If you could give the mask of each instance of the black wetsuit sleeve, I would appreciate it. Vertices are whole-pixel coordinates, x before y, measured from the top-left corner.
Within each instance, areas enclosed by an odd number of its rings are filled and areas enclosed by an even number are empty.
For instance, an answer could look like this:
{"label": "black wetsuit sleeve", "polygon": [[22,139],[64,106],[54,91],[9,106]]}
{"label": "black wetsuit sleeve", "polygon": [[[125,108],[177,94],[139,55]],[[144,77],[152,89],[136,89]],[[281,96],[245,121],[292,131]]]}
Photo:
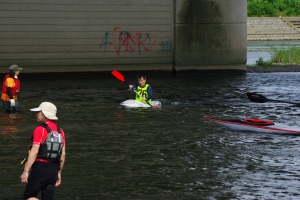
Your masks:
{"label": "black wetsuit sleeve", "polygon": [[137,83],[133,85],[133,89],[137,89],[138,85],[138,83]]}
{"label": "black wetsuit sleeve", "polygon": [[147,89],[147,91],[148,95],[147,100],[152,99],[152,89],[150,85],[149,85]]}
{"label": "black wetsuit sleeve", "polygon": [[[131,89],[137,89],[138,85],[137,83],[132,85],[134,87]],[[129,89],[129,85],[127,85],[126,89]]]}
{"label": "black wetsuit sleeve", "polygon": [[11,98],[9,99],[13,99],[12,90],[12,88],[11,87],[7,87],[7,90],[8,96]]}

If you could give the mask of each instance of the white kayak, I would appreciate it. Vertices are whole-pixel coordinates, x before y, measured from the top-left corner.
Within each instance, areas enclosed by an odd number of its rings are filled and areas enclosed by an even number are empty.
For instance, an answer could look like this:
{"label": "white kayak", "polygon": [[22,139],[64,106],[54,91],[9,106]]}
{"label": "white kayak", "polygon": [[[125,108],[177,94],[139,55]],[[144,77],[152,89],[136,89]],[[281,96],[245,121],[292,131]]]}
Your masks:
{"label": "white kayak", "polygon": [[[128,100],[122,101],[120,105],[128,108],[150,108],[151,106],[148,104],[141,102],[137,100],[131,99]],[[159,101],[154,100],[152,101],[151,102],[152,107],[157,108],[160,108],[161,106],[161,102]]]}
{"label": "white kayak", "polygon": [[268,133],[286,135],[296,135],[300,136],[300,127],[288,126],[281,124],[275,123],[269,120],[259,119],[255,118],[235,119],[217,119],[205,116],[202,117],[207,120],[208,120],[237,131],[250,131],[255,132]]}

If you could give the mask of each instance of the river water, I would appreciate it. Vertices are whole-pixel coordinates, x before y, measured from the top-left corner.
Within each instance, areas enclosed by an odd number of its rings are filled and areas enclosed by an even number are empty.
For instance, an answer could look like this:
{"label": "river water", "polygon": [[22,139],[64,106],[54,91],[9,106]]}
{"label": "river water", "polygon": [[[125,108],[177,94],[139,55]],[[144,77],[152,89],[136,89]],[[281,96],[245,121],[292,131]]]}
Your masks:
{"label": "river water", "polygon": [[[148,82],[153,87],[154,99],[162,102],[162,109],[126,109],[119,106],[120,102],[134,98],[135,93],[124,89],[124,84],[113,77],[109,78],[65,80],[23,80],[20,98],[22,113],[15,115],[1,114],[0,129],[1,133],[0,140],[1,149],[0,166],[1,177],[0,186],[0,200],[20,200],[25,186],[18,180],[23,170],[20,162],[27,152],[32,132],[37,123],[34,113],[29,111],[30,108],[36,107],[43,101],[53,102],[58,108],[59,125],[64,129],[67,139],[67,158],[63,172],[62,183],[56,190],[55,199],[69,200],[78,199],[86,200],[105,199],[250,199],[300,199],[300,150],[299,145],[300,137],[246,132],[237,132],[202,119],[204,115],[220,118],[234,118],[257,117],[288,125],[299,125],[299,108],[291,104],[279,103],[254,103],[247,100],[246,92],[258,92],[270,99],[285,100],[299,102],[300,73],[248,73],[243,75],[209,75],[193,77],[148,77]],[[125,77],[127,82],[134,83],[136,78]]]}

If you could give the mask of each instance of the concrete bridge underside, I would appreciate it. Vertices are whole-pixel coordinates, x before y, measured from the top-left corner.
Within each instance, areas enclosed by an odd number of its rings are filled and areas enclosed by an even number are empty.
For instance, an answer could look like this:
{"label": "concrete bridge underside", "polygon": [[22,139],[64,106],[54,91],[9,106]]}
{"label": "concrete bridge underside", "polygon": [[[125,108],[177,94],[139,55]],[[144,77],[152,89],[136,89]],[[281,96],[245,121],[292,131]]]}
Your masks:
{"label": "concrete bridge underside", "polygon": [[215,70],[245,72],[247,59],[247,0],[138,0],[91,0],[87,1],[79,0],[54,0],[50,1],[34,0],[0,0],[0,73],[6,73],[10,65],[15,63],[24,68],[23,73],[76,72],[99,72],[115,70],[126,71],[163,71],[167,73],[179,75],[183,74]]}

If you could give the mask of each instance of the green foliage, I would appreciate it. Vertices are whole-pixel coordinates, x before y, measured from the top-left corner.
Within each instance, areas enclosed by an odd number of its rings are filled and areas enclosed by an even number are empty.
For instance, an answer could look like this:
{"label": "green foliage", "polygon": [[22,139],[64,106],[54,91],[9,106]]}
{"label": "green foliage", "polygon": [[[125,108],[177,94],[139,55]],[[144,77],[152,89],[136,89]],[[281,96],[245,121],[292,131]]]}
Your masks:
{"label": "green foliage", "polygon": [[277,64],[282,64],[299,65],[300,63],[300,47],[295,45],[296,46],[294,46],[287,48],[273,48],[271,59],[268,61],[263,60],[263,58],[261,57],[256,61],[256,65],[258,66],[267,67],[274,66]]}
{"label": "green foliage", "polygon": [[300,0],[248,0],[248,12],[247,10],[248,17],[269,17],[288,16],[299,16],[300,14]]}
{"label": "green foliage", "polygon": [[274,48],[273,51],[271,61],[273,63],[290,64],[300,64],[300,47],[298,46],[293,46],[287,49],[280,49]]}
{"label": "green foliage", "polygon": [[257,65],[260,66],[267,67],[272,65],[272,62],[270,61],[264,61],[262,57],[260,57],[256,62]]}

